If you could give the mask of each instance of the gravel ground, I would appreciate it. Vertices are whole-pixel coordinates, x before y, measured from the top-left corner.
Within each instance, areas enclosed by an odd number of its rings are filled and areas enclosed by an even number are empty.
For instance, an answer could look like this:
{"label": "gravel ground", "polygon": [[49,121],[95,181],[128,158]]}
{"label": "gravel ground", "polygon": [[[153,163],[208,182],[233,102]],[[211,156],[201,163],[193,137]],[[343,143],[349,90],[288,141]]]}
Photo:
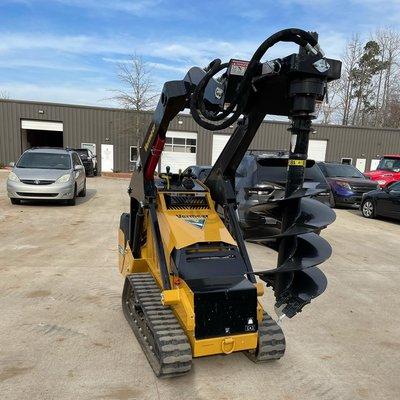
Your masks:
{"label": "gravel ground", "polygon": [[[91,399],[225,399],[312,400],[397,399],[400,395],[400,298],[399,294],[400,224],[392,221],[362,219],[357,210],[337,210],[337,221],[323,233],[333,247],[335,253],[323,266],[329,280],[329,287],[323,295],[292,320],[284,320],[282,324],[287,340],[287,353],[283,359],[275,363],[255,365],[242,354],[195,359],[192,372],[187,376],[172,380],[157,380],[122,314],[120,300],[123,281],[117,270],[117,231],[120,213],[128,208],[127,181],[107,178],[88,179],[88,197],[78,200],[75,207],[47,204],[11,205],[5,191],[6,173],[0,172],[0,398],[4,400]],[[255,267],[261,269],[274,265],[276,254],[268,249],[249,243],[248,248]],[[272,294],[268,291],[263,300],[267,309],[272,311]]]}

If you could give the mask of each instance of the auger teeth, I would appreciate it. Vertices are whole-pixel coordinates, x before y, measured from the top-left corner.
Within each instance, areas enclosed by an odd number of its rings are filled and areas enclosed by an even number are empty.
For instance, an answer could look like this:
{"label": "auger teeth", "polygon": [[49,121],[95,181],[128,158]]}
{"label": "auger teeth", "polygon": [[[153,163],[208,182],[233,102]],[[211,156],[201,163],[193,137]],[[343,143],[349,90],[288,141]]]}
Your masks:
{"label": "auger teeth", "polygon": [[315,298],[324,292],[327,286],[327,281],[326,277],[320,269],[315,267],[302,271],[298,271],[294,273],[290,284],[287,289],[276,297],[276,301],[275,308],[280,309],[283,314],[290,318],[300,312],[304,306],[308,304]]}

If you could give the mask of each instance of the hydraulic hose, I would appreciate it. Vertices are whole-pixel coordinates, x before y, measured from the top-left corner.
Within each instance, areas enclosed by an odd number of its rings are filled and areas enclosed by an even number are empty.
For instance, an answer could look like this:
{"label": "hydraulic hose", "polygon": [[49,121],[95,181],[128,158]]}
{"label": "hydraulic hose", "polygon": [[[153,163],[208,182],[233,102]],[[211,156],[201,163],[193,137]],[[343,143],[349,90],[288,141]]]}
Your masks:
{"label": "hydraulic hose", "polygon": [[[248,65],[242,81],[239,86],[235,97],[229,106],[223,111],[216,115],[210,115],[204,108],[203,98],[205,89],[207,85],[214,75],[228,66],[228,63],[221,64],[221,60],[217,59],[212,62],[209,69],[197,86],[191,98],[190,107],[191,113],[195,121],[205,129],[212,131],[226,129],[236,121],[242,113],[244,105],[245,105],[250,91],[253,77],[257,66],[269,48],[279,42],[293,42],[305,48],[309,51],[322,54],[315,37],[310,33],[300,29],[294,28],[290,28],[278,32],[272,35],[261,44],[253,55]],[[218,125],[207,121],[224,121]],[[232,114],[228,119],[229,114]]]}

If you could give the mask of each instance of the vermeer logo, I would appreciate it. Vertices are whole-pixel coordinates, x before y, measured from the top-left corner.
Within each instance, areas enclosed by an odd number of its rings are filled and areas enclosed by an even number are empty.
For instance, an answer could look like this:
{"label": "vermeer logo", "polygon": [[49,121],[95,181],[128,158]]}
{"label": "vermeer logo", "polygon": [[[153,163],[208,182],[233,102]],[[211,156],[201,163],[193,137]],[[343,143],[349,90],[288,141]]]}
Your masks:
{"label": "vermeer logo", "polygon": [[150,133],[146,142],[144,146],[145,151],[147,151],[153,139],[154,134],[155,130],[155,125],[154,123],[151,129]]}
{"label": "vermeer logo", "polygon": [[208,216],[206,215],[199,216],[193,215],[184,215],[180,214],[182,215],[177,215],[177,217],[186,220],[184,221],[200,229],[203,229],[204,226]]}

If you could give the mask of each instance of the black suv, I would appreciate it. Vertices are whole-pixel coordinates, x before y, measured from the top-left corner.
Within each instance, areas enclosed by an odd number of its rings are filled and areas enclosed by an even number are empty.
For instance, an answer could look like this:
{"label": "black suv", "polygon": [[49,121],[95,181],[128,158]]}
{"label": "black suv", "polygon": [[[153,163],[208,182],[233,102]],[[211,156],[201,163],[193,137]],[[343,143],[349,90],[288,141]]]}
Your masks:
{"label": "black suv", "polygon": [[[251,151],[245,155],[236,172],[236,192],[238,204],[238,217],[245,237],[254,236],[255,231],[267,235],[279,234],[281,222],[279,216],[274,215],[273,208],[265,207],[265,212],[259,213],[260,205],[267,204],[273,199],[282,198],[284,195],[287,176],[288,153],[284,151],[268,153],[263,153]],[[332,194],[329,185],[321,171],[313,160],[307,160],[304,184],[303,187],[324,190],[314,198],[330,206]]]}
{"label": "black suv", "polygon": [[88,149],[84,148],[79,148],[81,149],[74,149],[78,154],[84,166],[85,170],[87,176],[97,176],[97,160],[95,155]]}

